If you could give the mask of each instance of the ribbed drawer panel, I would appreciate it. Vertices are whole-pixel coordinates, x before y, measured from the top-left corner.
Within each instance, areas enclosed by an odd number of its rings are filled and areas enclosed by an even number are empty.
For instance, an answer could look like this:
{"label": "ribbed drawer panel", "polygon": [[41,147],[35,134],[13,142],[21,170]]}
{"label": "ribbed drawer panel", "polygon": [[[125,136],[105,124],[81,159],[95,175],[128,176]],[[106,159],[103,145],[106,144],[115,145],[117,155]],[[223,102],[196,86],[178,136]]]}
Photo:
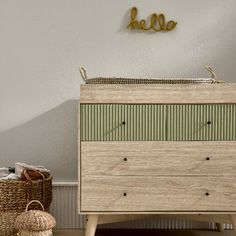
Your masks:
{"label": "ribbed drawer panel", "polygon": [[166,105],[133,105],[111,104],[81,104],[80,116],[81,120],[81,141],[147,141],[151,140],[156,141],[162,141],[166,140]]}
{"label": "ribbed drawer panel", "polygon": [[167,108],[167,140],[174,141],[183,141],[187,140],[189,141],[194,140],[205,141],[209,140],[216,141],[232,141],[236,140],[236,104],[207,104],[203,105],[199,104],[197,105],[168,105]]}
{"label": "ribbed drawer panel", "polygon": [[139,104],[135,105],[121,104],[81,104],[80,126],[81,128],[81,141],[167,141],[165,140],[174,141],[236,141],[236,104],[199,104],[189,105],[185,104],[173,105],[165,105],[155,104],[149,105]]}

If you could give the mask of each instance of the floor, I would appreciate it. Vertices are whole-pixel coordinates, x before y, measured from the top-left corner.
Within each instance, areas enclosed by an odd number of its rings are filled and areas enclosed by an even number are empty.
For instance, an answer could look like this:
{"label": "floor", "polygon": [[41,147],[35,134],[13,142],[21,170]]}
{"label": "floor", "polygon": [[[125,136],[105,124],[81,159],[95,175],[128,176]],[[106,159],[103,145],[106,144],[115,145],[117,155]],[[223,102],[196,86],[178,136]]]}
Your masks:
{"label": "floor", "polygon": [[[234,236],[233,231],[231,230],[226,230],[222,232],[213,231],[201,230],[122,230],[118,229],[120,230],[97,230],[96,235],[97,236],[118,236],[122,235],[123,236],[133,236],[131,235],[139,236],[143,235],[148,236],[177,236]],[[84,231],[82,230],[57,230],[54,232],[54,236],[84,236]]]}

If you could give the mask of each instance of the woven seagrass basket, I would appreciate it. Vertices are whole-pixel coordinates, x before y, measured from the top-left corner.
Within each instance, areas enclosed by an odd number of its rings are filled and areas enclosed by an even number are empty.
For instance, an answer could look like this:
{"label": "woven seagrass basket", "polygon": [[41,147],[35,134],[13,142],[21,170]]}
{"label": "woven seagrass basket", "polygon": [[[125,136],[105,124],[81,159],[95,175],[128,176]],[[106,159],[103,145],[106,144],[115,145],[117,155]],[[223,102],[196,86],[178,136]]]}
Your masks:
{"label": "woven seagrass basket", "polygon": [[224,81],[216,79],[216,75],[209,65],[205,67],[210,73],[212,78],[132,78],[112,77],[104,77],[88,78],[87,75],[86,71],[82,66],[80,69],[80,73],[82,78],[86,84],[209,84],[220,83],[224,83]]}
{"label": "woven seagrass basket", "polygon": [[[51,215],[45,211],[44,207],[41,202],[36,200],[31,200],[33,201],[29,202],[26,208],[25,212],[21,213],[17,218],[15,224],[15,226],[18,231],[17,235],[20,236],[53,236],[52,229],[55,227],[56,223],[55,218]],[[29,210],[29,206],[34,203],[37,203],[43,209],[39,210]]]}
{"label": "woven seagrass basket", "polygon": [[[0,180],[0,236],[11,236],[16,235],[15,222],[18,215],[24,211],[28,203],[32,200],[37,200],[43,203],[44,208],[48,211],[52,200],[52,178],[50,175],[46,176],[42,174],[42,179],[35,180],[31,180],[29,176],[26,170],[24,173],[27,180],[26,181],[18,180]],[[36,204],[32,204],[31,209],[39,209],[39,206]]]}

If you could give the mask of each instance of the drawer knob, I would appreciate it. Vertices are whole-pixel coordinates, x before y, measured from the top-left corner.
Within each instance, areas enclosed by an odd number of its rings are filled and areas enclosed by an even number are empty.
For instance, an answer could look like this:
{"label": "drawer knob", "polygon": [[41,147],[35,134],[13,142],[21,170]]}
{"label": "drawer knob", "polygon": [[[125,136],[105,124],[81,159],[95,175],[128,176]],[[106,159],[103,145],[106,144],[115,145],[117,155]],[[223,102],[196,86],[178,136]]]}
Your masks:
{"label": "drawer knob", "polygon": [[127,161],[127,158],[124,158],[124,161]]}
{"label": "drawer knob", "polygon": [[127,123],[124,121],[121,123],[124,125]]}
{"label": "drawer knob", "polygon": [[211,124],[213,122],[209,121],[208,120],[207,124]]}
{"label": "drawer knob", "polygon": [[206,157],[206,160],[210,160],[210,157]]}
{"label": "drawer knob", "polygon": [[123,193],[124,196],[128,196],[127,195],[126,191],[125,193]]}
{"label": "drawer knob", "polygon": [[205,195],[208,196],[209,196],[209,192],[206,192]]}

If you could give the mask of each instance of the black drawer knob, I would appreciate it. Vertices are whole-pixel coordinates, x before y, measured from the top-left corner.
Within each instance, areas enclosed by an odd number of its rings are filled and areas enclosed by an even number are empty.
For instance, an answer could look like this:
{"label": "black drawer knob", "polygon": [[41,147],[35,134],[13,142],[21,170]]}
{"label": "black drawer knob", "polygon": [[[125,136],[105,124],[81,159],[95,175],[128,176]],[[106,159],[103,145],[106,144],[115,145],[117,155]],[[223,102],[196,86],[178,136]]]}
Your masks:
{"label": "black drawer knob", "polygon": [[211,124],[213,122],[209,121],[208,120],[207,124]]}
{"label": "black drawer knob", "polygon": [[210,160],[210,157],[206,157],[206,160]]}
{"label": "black drawer knob", "polygon": [[124,196],[127,196],[127,193],[123,193]]}
{"label": "black drawer knob", "polygon": [[121,123],[124,125],[127,123],[124,121]]}
{"label": "black drawer knob", "polygon": [[206,192],[205,195],[208,196],[209,196],[209,192]]}
{"label": "black drawer knob", "polygon": [[124,158],[124,161],[127,161],[127,158]]}

